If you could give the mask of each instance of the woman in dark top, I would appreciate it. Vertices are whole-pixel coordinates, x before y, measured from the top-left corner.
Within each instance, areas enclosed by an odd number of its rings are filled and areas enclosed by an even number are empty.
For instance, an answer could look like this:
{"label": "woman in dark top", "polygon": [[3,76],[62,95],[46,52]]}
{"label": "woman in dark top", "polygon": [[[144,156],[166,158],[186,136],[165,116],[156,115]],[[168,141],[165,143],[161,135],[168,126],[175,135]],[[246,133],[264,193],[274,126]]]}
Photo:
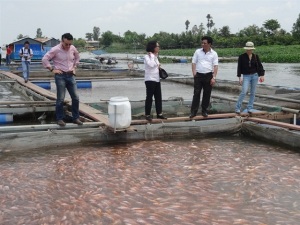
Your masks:
{"label": "woman in dark top", "polygon": [[[242,85],[242,89],[235,107],[235,112],[240,115],[242,103],[248,91],[249,85],[250,87],[250,96],[246,111],[250,113],[253,112],[253,105],[255,98],[256,87],[259,79],[260,82],[264,82],[264,77],[265,71],[257,54],[255,54],[251,51],[255,50],[253,42],[247,42],[245,47],[246,53],[244,53],[240,55],[238,60],[237,75],[239,78],[239,84]],[[243,79],[241,76],[243,73]]]}

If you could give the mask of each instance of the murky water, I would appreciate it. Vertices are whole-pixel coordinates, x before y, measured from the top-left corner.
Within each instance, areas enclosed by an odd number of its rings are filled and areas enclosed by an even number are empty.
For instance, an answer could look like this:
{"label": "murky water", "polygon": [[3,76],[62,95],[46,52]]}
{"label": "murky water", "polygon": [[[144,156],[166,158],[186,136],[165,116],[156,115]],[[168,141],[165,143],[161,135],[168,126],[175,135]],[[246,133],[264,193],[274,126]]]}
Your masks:
{"label": "murky water", "polygon": [[291,224],[300,224],[300,155],[287,149],[237,137],[226,137],[200,140],[162,141],[145,141],[104,146],[100,144],[96,145],[74,147],[67,149],[54,149],[19,152],[0,153],[0,224],[160,224]]}
{"label": "murky water", "polygon": [[[266,70],[265,75],[265,80],[264,84],[274,86],[280,86],[292,88],[300,88],[299,84],[300,82],[300,64],[289,64],[267,63],[263,63],[265,70]],[[219,70],[217,78],[223,80],[238,81],[236,74],[237,67],[237,63],[219,63]],[[191,68],[191,64],[179,64],[173,63],[175,64],[167,64],[163,66],[167,71],[179,74],[192,75]]]}
{"label": "murky water", "polygon": [[[300,88],[298,84],[299,84],[300,80],[300,63],[263,63],[264,68],[266,71],[265,76],[265,80],[264,84],[275,86],[279,86],[293,88]],[[233,62],[234,63],[225,63],[221,62],[219,65],[218,79],[234,81],[238,81],[237,75],[237,63]],[[192,76],[191,63],[172,63],[170,64],[162,64],[163,68],[165,68],[168,72],[173,73],[187,75]],[[112,54],[110,55],[119,58],[126,58],[130,59],[137,55],[129,54]],[[144,68],[144,64],[140,64],[138,68]]]}
{"label": "murky water", "polygon": [[[136,101],[145,100],[146,96],[146,90],[144,81],[141,79],[137,80],[123,81],[120,80],[118,81],[111,80],[101,81],[92,81],[92,89],[78,89],[78,93],[79,95],[80,101],[85,102],[99,102],[100,100],[105,101],[109,101],[110,98],[116,96],[124,96],[128,97],[132,101]],[[163,81],[161,84],[162,92],[162,98],[165,100],[176,97],[180,97],[184,99],[192,99],[193,93],[193,86],[178,83],[166,82]],[[54,82],[51,85],[51,91],[56,93],[56,88]],[[67,96],[69,96],[67,92]]]}
{"label": "murky water", "polygon": [[0,82],[0,101],[24,101],[28,100],[23,96],[21,96],[18,94],[19,93],[15,91],[4,84],[1,84]]}

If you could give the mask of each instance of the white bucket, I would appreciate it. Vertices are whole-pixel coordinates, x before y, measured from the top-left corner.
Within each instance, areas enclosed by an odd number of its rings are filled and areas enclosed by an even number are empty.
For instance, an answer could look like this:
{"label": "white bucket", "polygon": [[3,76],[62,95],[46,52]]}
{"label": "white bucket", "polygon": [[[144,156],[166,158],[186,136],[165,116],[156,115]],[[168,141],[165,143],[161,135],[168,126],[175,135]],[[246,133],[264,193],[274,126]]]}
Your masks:
{"label": "white bucket", "polygon": [[109,102],[108,109],[108,116],[111,127],[116,128],[126,128],[130,126],[131,122],[131,106],[128,97],[116,96],[118,97],[111,97]]}

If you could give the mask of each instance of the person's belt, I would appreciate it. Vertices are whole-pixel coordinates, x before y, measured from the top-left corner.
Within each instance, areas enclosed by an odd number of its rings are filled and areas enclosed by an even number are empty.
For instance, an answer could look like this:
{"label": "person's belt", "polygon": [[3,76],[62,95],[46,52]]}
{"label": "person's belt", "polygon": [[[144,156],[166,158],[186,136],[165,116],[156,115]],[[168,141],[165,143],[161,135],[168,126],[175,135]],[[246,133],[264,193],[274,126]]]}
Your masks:
{"label": "person's belt", "polygon": [[63,71],[62,70],[63,74],[70,75],[74,75],[73,71],[65,71],[67,72]]}
{"label": "person's belt", "polygon": [[197,74],[202,75],[212,75],[212,72],[206,73],[201,73],[197,72]]}

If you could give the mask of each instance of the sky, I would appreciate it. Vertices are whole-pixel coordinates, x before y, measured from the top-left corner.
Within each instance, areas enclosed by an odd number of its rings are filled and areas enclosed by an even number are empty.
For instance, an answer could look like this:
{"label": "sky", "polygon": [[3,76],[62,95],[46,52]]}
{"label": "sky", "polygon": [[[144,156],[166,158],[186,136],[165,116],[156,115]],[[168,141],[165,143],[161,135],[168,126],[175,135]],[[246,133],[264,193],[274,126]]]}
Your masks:
{"label": "sky", "polygon": [[0,0],[0,47],[15,40],[19,34],[26,35],[35,39],[37,29],[41,28],[44,37],[60,39],[61,35],[68,32],[72,34],[75,38],[85,38],[85,33],[92,33],[94,26],[99,27],[101,33],[110,31],[117,35],[123,35],[127,30],[134,31],[139,34],[143,33],[150,36],[161,31],[179,34],[185,30],[185,21],[190,20],[189,30],[195,25],[199,26],[202,22],[206,28],[207,21],[206,17],[209,13],[213,18],[215,24],[214,28],[220,29],[224,26],[229,26],[231,33],[235,33],[251,25],[256,25],[261,28],[265,21],[272,19],[277,20],[283,29],[290,32],[300,13],[300,0],[134,0],[27,0]]}

